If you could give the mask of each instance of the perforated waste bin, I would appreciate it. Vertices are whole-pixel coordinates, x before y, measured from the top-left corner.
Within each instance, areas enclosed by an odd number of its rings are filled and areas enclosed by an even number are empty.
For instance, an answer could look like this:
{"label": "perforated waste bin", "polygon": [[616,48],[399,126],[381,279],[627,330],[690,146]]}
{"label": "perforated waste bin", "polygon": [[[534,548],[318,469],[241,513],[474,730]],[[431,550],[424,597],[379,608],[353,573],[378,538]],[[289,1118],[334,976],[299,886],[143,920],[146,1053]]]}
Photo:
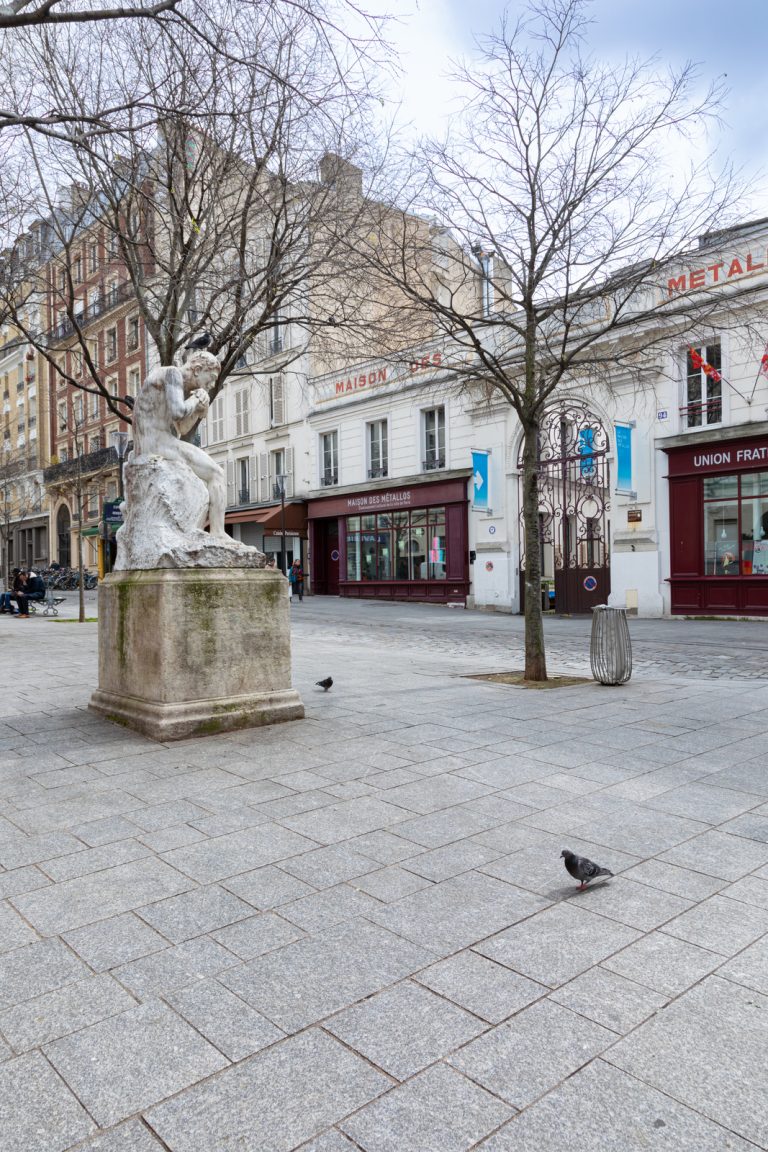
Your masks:
{"label": "perforated waste bin", "polygon": [[626,613],[625,609],[611,608],[606,605],[598,605],[593,610],[590,656],[592,674],[597,681],[606,685],[619,685],[625,683],[630,679],[632,670],[632,649]]}

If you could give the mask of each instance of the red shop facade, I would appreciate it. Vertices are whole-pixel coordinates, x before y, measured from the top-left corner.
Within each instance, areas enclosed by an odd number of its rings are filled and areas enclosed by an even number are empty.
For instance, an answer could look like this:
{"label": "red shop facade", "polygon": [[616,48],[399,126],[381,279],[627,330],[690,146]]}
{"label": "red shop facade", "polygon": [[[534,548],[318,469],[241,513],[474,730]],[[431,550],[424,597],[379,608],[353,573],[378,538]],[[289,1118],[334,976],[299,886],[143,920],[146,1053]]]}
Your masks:
{"label": "red shop facade", "polygon": [[310,553],[312,560],[312,592],[346,597],[446,602],[464,600],[469,592],[467,473],[458,478],[338,494],[308,502]]}
{"label": "red shop facade", "polygon": [[705,613],[768,616],[768,435],[667,449],[670,508],[670,556],[671,609],[673,614],[696,614]]}

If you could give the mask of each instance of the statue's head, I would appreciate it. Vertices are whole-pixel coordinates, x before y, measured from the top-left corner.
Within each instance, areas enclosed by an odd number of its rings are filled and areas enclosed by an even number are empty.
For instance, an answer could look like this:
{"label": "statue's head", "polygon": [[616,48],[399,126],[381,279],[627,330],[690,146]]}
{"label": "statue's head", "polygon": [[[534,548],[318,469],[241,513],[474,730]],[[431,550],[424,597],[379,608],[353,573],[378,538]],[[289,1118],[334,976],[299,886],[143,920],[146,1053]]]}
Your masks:
{"label": "statue's head", "polygon": [[212,391],[220,371],[220,364],[216,356],[204,350],[195,350],[188,357],[182,367],[185,392],[189,393],[200,387],[208,392]]}

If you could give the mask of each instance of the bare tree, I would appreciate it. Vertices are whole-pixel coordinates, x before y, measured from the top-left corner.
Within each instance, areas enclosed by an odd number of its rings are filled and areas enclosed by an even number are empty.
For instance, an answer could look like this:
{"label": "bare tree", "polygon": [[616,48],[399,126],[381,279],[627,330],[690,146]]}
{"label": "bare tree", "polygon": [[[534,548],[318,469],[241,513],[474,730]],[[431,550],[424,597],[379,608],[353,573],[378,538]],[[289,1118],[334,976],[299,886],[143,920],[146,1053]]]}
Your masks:
{"label": "bare tree", "polygon": [[[365,211],[360,170],[349,162],[362,135],[362,116],[369,95],[365,81],[356,91],[327,47],[327,31],[311,16],[286,4],[289,13],[254,9],[233,28],[219,29],[213,51],[195,32],[180,28],[172,39],[148,24],[129,30],[118,24],[98,38],[38,36],[28,55],[39,84],[47,86],[52,105],[69,108],[82,121],[83,133],[63,143],[26,132],[25,152],[42,204],[49,259],[25,255],[22,244],[15,247],[2,296],[6,310],[20,324],[27,295],[45,290],[59,320],[45,332],[24,332],[73,387],[101,391],[113,413],[127,414],[121,397],[108,389],[104,367],[95,361],[89,326],[104,311],[103,300],[88,300],[80,270],[86,243],[98,239],[108,249],[121,298],[134,297],[157,359],[170,364],[193,334],[208,330],[223,365],[219,388],[231,373],[244,367],[254,349],[275,354],[283,363],[302,351],[310,334],[344,327],[346,295],[333,295],[334,282],[351,274],[346,241]],[[75,346],[87,371],[83,377],[68,370],[59,352]],[[95,134],[87,129],[94,108],[116,109],[102,118],[106,130]],[[257,44],[259,66],[244,65],[236,46]],[[141,101],[131,100],[137,84],[152,95]],[[51,189],[67,184],[65,199]]]}
{"label": "bare tree", "polygon": [[0,554],[3,564],[3,575],[6,582],[6,587],[10,587],[10,554],[9,543],[15,530],[21,526],[27,517],[40,509],[40,490],[32,482],[29,475],[30,469],[30,461],[26,451],[11,448],[9,441],[4,441],[0,453]]}
{"label": "bare tree", "polygon": [[[416,234],[410,216],[404,216],[396,260],[388,248],[368,248],[371,273],[397,282],[414,310],[428,312],[441,332],[457,385],[510,404],[522,429],[522,510],[525,556],[525,678],[547,679],[540,590],[538,463],[543,416],[558,391],[607,382],[620,369],[642,383],[651,347],[676,340],[722,309],[722,293],[669,294],[664,268],[693,238],[726,224],[737,205],[737,185],[730,170],[713,175],[696,157],[702,133],[716,119],[723,95],[718,85],[701,92],[696,71],[690,64],[678,72],[661,73],[655,62],[602,63],[584,54],[588,4],[583,0],[533,0],[524,19],[482,40],[480,57],[457,72],[463,103],[450,139],[427,143],[410,162],[397,203],[428,210],[435,222],[431,232]],[[445,235],[458,239],[463,254],[447,253]],[[446,272],[435,274],[436,256],[442,250]],[[681,155],[695,157],[687,167]]]}

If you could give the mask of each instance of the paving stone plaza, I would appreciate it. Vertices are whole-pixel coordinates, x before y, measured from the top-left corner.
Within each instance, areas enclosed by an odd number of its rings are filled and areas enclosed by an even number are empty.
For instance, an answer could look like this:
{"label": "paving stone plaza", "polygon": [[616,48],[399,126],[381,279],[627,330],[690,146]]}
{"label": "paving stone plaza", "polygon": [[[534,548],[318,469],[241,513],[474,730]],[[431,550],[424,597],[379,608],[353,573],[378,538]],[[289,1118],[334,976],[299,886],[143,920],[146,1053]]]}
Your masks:
{"label": "paving stone plaza", "polygon": [[[627,686],[532,691],[470,679],[470,674],[521,667],[521,619],[422,606],[361,604],[309,599],[293,606],[294,681],[307,707],[305,721],[163,746],[114,726],[86,710],[96,679],[96,623],[0,619],[0,1152],[460,1152],[477,1148],[487,1152],[738,1152],[768,1148],[768,879],[768,623],[633,621],[636,673]],[[551,671],[588,672],[589,620],[547,621]],[[615,878],[580,893],[559,859],[565,846],[614,870]],[[313,682],[330,673],[335,687],[326,695]]]}

